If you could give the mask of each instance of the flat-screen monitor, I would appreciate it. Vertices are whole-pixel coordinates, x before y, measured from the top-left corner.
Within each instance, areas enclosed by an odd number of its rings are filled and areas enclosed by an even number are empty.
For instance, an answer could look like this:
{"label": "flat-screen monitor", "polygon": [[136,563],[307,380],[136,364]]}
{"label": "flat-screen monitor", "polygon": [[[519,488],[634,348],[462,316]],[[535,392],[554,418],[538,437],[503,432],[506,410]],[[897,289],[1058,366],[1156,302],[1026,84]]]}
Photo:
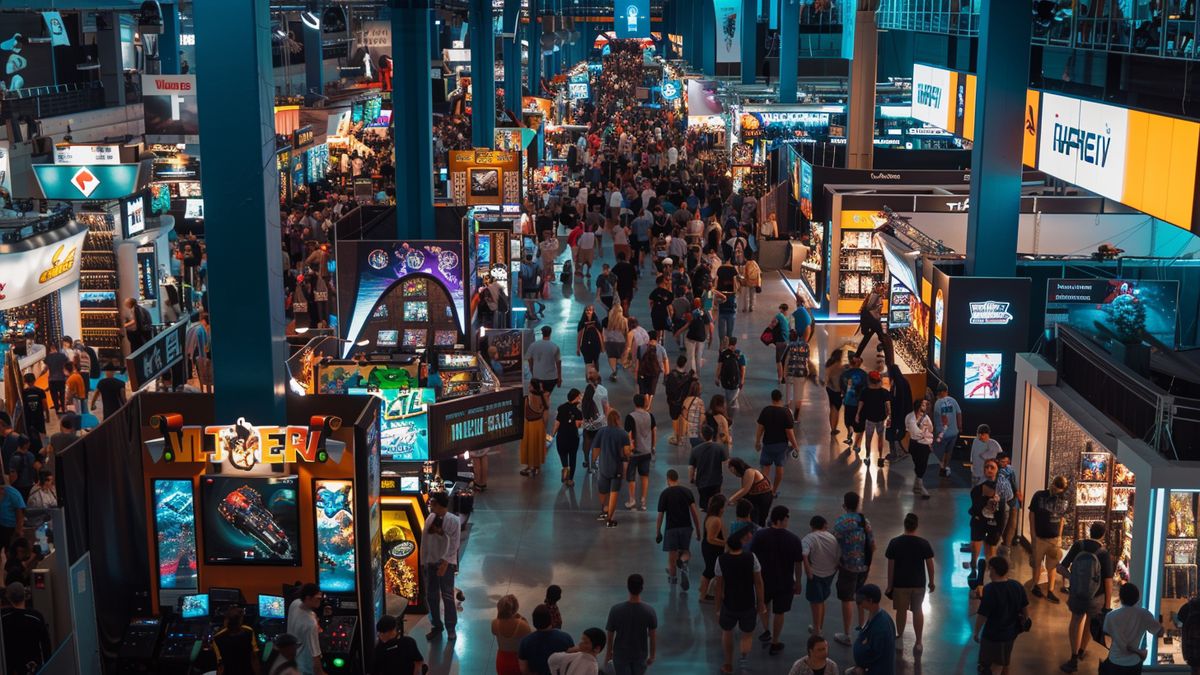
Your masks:
{"label": "flat-screen monitor", "polygon": [[124,227],[124,237],[129,238],[141,233],[146,229],[146,204],[145,193],[140,193],[121,201],[121,210]]}
{"label": "flat-screen monitor", "polygon": [[298,477],[276,477],[202,476],[201,480],[205,559],[208,564],[246,565],[250,564],[292,566],[299,565]]}
{"label": "flat-screen monitor", "polygon": [[196,197],[201,197],[202,193],[202,184],[198,181],[186,181],[178,183],[178,188],[179,196],[183,198]]}
{"label": "flat-screen monitor", "polygon": [[965,357],[964,374],[964,399],[971,400],[996,400],[1000,398],[1003,357],[1002,353],[967,353]]}
{"label": "flat-screen monitor", "polygon": [[170,190],[168,185],[164,183],[151,183],[148,190],[150,211],[152,215],[162,215],[168,213],[170,209]]}
{"label": "flat-screen monitor", "polygon": [[404,329],[403,336],[403,346],[409,348],[421,348],[426,346],[427,340],[427,330],[423,328],[415,329]]}
{"label": "flat-screen monitor", "polygon": [[457,343],[458,333],[456,330],[434,330],[434,346],[443,347],[452,347]]}
{"label": "flat-screen monitor", "polygon": [[423,322],[429,320],[428,301],[410,301],[404,302],[403,320],[409,322]]}
{"label": "flat-screen monitor", "polygon": [[399,331],[394,329],[379,330],[377,334],[376,345],[379,347],[393,347],[397,346],[399,339]]}
{"label": "flat-screen monitor", "polygon": [[200,220],[204,219],[204,204],[202,199],[188,198],[185,203],[185,218],[190,219],[195,219]]}
{"label": "flat-screen monitor", "polygon": [[258,613],[260,620],[284,620],[286,617],[286,609],[284,597],[271,595],[258,595]]}
{"label": "flat-screen monitor", "polygon": [[115,291],[80,291],[80,309],[115,309],[117,305],[116,295]]}
{"label": "flat-screen monitor", "polygon": [[316,528],[316,545],[318,584],[324,592],[351,592],[355,590],[355,544],[353,498],[353,482],[348,480],[315,480],[314,485],[314,500]]}
{"label": "flat-screen monitor", "polygon": [[380,445],[381,456],[388,461],[425,461],[429,459],[428,407],[435,402],[435,391],[427,388],[395,389],[382,390],[377,393],[384,401],[380,414],[381,422]]}
{"label": "flat-screen monitor", "polygon": [[411,492],[412,493],[420,492],[420,480],[419,476],[402,476],[400,479],[400,490],[407,493]]}
{"label": "flat-screen monitor", "polygon": [[208,594],[198,594],[194,595],[185,595],[180,598],[180,617],[186,620],[206,618],[210,616],[210,603]]}
{"label": "flat-screen monitor", "polygon": [[193,486],[191,479],[155,479],[153,483],[155,536],[160,590],[194,589],[198,587]]}
{"label": "flat-screen monitor", "polygon": [[1050,328],[1059,323],[1064,323],[1090,335],[1098,335],[1097,322],[1110,330],[1114,329],[1114,313],[1126,308],[1133,311],[1135,304],[1145,312],[1145,331],[1170,348],[1175,347],[1178,318],[1179,282],[1175,280],[1068,279],[1052,279],[1047,281],[1047,296],[1044,328]]}

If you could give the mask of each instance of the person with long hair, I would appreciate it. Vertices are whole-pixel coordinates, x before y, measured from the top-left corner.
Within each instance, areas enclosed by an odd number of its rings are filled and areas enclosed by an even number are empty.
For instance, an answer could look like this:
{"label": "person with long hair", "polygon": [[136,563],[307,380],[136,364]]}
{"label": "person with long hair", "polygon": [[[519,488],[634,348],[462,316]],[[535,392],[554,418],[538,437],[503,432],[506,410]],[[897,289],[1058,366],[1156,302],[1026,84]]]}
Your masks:
{"label": "person with long hair", "polygon": [[540,466],[545,462],[546,448],[545,414],[549,406],[549,394],[544,391],[539,381],[535,380],[531,382],[529,392],[524,401],[524,430],[519,450],[520,462],[526,466],[519,472],[524,476],[536,476],[540,474]]}
{"label": "person with long hair", "polygon": [[708,602],[711,598],[709,592],[712,581],[715,577],[715,564],[718,557],[725,549],[725,530],[723,516],[727,501],[723,494],[715,494],[710,499],[705,508],[705,516],[702,528],[703,534],[701,545],[701,552],[704,564],[699,592],[699,601]]}
{"label": "person with long hair", "polygon": [[562,482],[569,487],[575,485],[573,480],[580,443],[580,429],[582,425],[582,413],[580,407],[582,399],[582,392],[575,388],[568,390],[567,401],[558,407],[556,416],[551,433],[554,438],[562,469]]}
{"label": "person with long hair", "polygon": [[732,447],[731,427],[733,422],[729,414],[727,401],[724,395],[717,394],[710,398],[708,411],[704,416],[704,424],[713,426],[716,431],[714,439],[717,443]]}
{"label": "person with long hair", "polygon": [[912,412],[906,416],[904,423],[909,439],[908,453],[912,456],[914,463],[914,484],[913,491],[924,499],[929,499],[930,495],[923,483],[923,477],[926,471],[931,451],[930,447],[933,441],[933,423],[928,413],[929,401],[923,398],[912,403]]}
{"label": "person with long hair", "polygon": [[750,502],[753,507],[752,519],[759,527],[764,527],[769,510],[774,497],[774,491],[771,483],[761,471],[752,467],[741,458],[734,457],[729,460],[728,465],[729,472],[740,480],[740,486],[729,498],[729,502],[733,503],[740,499],[745,499]]}
{"label": "person with long hair", "polygon": [[491,632],[497,640],[496,669],[497,675],[522,675],[518,653],[521,640],[534,631],[519,611],[519,603],[516,597],[510,594],[502,596],[497,603],[497,614],[491,623]]}
{"label": "person with long hair", "polygon": [[684,436],[689,442],[688,448],[693,447],[701,442],[701,435],[700,430],[705,418],[705,405],[701,395],[701,386],[699,380],[692,380],[689,386],[687,396],[683,399],[682,415],[684,431]]}
{"label": "person with long hair", "polygon": [[629,329],[628,321],[625,317],[623,307],[619,304],[615,304],[603,322],[603,336],[605,350],[611,370],[610,381],[616,381],[619,362],[625,351],[627,336]]}
{"label": "person with long hair", "polygon": [[822,383],[827,393],[829,405],[830,434],[835,437],[839,433],[838,429],[844,397],[844,392],[842,391],[841,376],[845,368],[842,349],[835,349],[825,363]]}
{"label": "person with long hair", "polygon": [[600,321],[596,313],[594,305],[587,304],[577,326],[577,345],[576,354],[582,356],[585,366],[591,366],[599,368],[599,358],[603,348],[603,335],[600,325]]}

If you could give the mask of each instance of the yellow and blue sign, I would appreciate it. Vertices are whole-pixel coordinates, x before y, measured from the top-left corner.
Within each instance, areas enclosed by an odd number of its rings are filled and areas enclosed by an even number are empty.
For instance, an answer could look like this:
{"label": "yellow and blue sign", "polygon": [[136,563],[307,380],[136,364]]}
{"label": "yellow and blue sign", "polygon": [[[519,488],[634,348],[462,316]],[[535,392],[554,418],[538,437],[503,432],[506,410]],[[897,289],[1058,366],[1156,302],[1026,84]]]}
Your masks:
{"label": "yellow and blue sign", "polygon": [[617,0],[614,4],[614,26],[617,38],[623,39],[634,38],[650,38],[650,27],[651,17],[649,0]]}

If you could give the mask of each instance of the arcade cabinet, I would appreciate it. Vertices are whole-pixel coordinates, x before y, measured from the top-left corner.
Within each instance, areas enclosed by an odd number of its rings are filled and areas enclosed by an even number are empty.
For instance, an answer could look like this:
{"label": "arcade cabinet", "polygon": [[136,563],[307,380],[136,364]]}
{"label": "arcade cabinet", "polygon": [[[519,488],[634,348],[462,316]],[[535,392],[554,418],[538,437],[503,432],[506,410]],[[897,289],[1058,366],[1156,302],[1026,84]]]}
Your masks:
{"label": "arcade cabinet", "polygon": [[423,613],[427,611],[419,561],[420,541],[428,510],[424,494],[428,491],[423,463],[389,464],[381,477],[381,490],[385,613],[399,617],[406,613]]}

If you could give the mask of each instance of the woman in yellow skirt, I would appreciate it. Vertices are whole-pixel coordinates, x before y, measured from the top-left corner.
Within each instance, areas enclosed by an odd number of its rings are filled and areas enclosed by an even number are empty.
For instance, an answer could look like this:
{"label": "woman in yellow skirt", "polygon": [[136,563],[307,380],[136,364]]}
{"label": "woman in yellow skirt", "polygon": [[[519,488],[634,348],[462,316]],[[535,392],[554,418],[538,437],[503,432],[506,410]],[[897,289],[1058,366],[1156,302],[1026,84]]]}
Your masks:
{"label": "woman in yellow skirt", "polygon": [[526,466],[519,472],[524,476],[535,476],[540,474],[540,467],[545,461],[547,449],[545,416],[549,403],[549,397],[542,389],[540,382],[535,380],[531,383],[529,393],[525,400],[524,411],[524,430],[519,452],[520,462]]}

